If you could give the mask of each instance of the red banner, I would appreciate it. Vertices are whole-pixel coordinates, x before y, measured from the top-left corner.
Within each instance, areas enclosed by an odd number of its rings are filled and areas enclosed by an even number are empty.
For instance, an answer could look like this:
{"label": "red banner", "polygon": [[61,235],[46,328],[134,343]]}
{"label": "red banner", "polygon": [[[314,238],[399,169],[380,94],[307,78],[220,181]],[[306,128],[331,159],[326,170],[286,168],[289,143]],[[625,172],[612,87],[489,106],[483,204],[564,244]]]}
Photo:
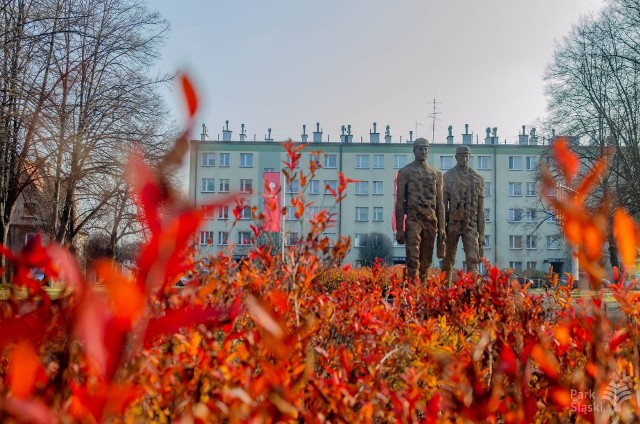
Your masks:
{"label": "red banner", "polygon": [[281,183],[280,179],[281,177],[279,172],[265,172],[264,175],[264,230],[270,232],[279,232],[281,228]]}

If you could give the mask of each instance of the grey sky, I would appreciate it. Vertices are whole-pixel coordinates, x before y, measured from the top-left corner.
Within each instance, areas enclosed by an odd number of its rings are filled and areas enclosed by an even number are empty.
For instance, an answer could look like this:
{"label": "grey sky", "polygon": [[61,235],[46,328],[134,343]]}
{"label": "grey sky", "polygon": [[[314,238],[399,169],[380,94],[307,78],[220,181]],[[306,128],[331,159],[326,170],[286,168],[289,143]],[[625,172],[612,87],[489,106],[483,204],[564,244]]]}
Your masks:
{"label": "grey sky", "polygon": [[[497,127],[501,141],[515,142],[521,124],[532,125],[546,113],[542,78],[546,64],[553,58],[554,40],[560,40],[581,15],[596,12],[603,4],[602,0],[312,0],[235,1],[175,0],[154,0],[149,4],[171,22],[172,28],[159,66],[165,72],[186,68],[193,77],[204,103],[197,120],[208,125],[210,138],[216,139],[227,118],[236,136],[242,123],[246,124],[249,139],[262,139],[270,126],[275,140],[288,138],[299,139],[303,123],[310,133],[319,121],[327,137],[338,138],[341,125],[351,124],[355,142],[367,137],[373,121],[377,122],[380,133],[389,124],[395,141],[401,136],[406,139],[411,129],[431,140],[433,97],[438,102],[435,141],[444,142],[448,125],[452,125],[458,143],[465,123],[483,140],[486,126]],[[179,121],[183,116],[181,99],[177,92],[167,93],[167,99]]]}

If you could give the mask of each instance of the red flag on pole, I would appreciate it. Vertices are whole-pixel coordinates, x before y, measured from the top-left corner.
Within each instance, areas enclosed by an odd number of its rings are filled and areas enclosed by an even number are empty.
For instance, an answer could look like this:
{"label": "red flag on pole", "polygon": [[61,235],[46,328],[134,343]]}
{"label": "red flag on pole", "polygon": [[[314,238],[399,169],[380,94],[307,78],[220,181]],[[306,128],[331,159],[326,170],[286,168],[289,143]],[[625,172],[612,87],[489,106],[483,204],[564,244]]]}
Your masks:
{"label": "red flag on pole", "polygon": [[264,230],[270,232],[279,232],[281,228],[280,198],[281,186],[279,172],[264,172]]}

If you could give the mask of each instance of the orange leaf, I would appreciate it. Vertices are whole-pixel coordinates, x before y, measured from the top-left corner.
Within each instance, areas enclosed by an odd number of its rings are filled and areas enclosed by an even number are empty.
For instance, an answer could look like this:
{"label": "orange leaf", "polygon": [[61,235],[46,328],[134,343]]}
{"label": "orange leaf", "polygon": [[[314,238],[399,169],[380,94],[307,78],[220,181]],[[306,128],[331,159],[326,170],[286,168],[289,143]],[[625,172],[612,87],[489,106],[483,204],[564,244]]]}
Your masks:
{"label": "orange leaf", "polygon": [[38,356],[32,344],[28,341],[20,341],[10,354],[9,359],[10,388],[14,397],[27,400],[34,391],[38,371],[42,366]]}
{"label": "orange leaf", "polygon": [[141,289],[134,281],[129,281],[121,274],[115,271],[114,264],[105,261],[101,261],[96,266],[96,272],[98,279],[103,280],[104,282],[114,315],[125,320],[128,325],[133,324],[139,317],[144,309],[146,301],[144,292]]}
{"label": "orange leaf", "polygon": [[556,358],[552,353],[548,351],[540,344],[536,344],[533,348],[531,355],[538,364],[543,372],[551,378],[555,378],[559,375],[560,371],[560,366]]}
{"label": "orange leaf", "polygon": [[579,169],[579,159],[569,148],[567,137],[558,137],[552,146],[555,158],[565,179],[565,181],[568,185],[574,179]]}
{"label": "orange leaf", "polygon": [[190,120],[194,117],[198,107],[198,101],[196,93],[194,88],[188,76],[184,73],[180,75],[181,84],[184,97],[187,104],[188,111]]}
{"label": "orange leaf", "polygon": [[614,234],[623,262],[628,269],[630,269],[634,267],[636,263],[638,240],[637,227],[634,221],[622,208],[618,208],[614,214]]}
{"label": "orange leaf", "polygon": [[555,404],[561,408],[567,408],[571,405],[573,400],[571,394],[571,393],[568,389],[559,387],[552,387],[549,392],[550,397]]}

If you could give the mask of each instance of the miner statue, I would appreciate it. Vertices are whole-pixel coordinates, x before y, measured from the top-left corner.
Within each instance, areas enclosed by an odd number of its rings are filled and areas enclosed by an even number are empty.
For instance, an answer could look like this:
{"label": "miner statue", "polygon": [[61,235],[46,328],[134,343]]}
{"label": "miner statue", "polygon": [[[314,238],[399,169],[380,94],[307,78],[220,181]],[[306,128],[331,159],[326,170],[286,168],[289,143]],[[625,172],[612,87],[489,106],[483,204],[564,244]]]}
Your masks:
{"label": "miner statue", "polygon": [[434,243],[438,240],[437,258],[443,258],[445,234],[443,195],[443,177],[441,172],[429,166],[427,162],[429,144],[425,138],[417,138],[413,144],[414,161],[404,167],[398,172],[396,185],[397,195],[395,209],[396,241],[400,244],[406,244],[407,275],[411,279],[418,277],[424,280],[432,261]]}
{"label": "miner statue", "polygon": [[484,179],[476,172],[470,168],[469,164],[471,151],[467,145],[456,148],[456,158],[457,165],[444,174],[444,202],[446,226],[446,253],[443,263],[443,269],[446,273],[447,283],[451,285],[452,273],[452,268],[455,262],[458,239],[461,238],[466,260],[467,272],[478,272],[478,265],[484,253],[484,233],[485,225],[484,202]]}

